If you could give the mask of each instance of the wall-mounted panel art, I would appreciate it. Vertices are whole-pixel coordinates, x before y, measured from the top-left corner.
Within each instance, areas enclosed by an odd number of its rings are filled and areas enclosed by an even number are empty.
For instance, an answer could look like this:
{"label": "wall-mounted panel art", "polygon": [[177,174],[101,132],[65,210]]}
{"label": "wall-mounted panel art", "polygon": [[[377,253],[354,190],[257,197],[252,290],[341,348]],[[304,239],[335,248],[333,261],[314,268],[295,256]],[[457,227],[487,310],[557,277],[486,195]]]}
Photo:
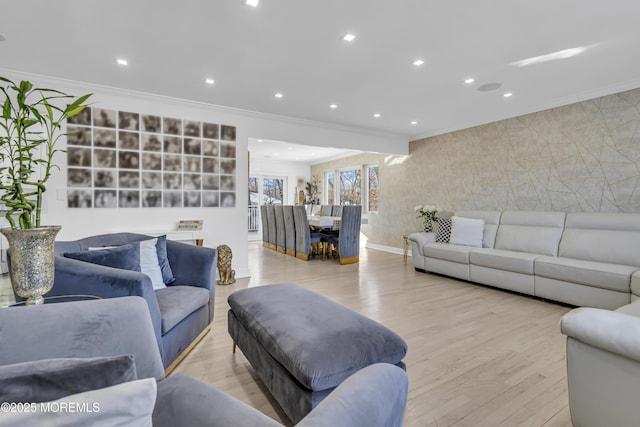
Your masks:
{"label": "wall-mounted panel art", "polygon": [[79,115],[69,119],[67,123],[67,199],[69,208],[130,208],[195,207],[236,207],[236,126],[180,119],[93,107],[85,110]]}

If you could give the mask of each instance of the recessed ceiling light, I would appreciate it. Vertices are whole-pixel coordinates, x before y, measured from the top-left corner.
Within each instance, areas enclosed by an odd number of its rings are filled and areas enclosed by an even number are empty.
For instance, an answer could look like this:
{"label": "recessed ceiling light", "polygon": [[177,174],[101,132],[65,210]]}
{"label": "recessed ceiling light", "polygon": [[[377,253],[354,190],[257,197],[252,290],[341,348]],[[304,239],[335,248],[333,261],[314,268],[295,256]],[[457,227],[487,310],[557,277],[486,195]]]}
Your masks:
{"label": "recessed ceiling light", "polygon": [[290,146],[289,145],[288,150],[292,150],[294,148]]}
{"label": "recessed ceiling light", "polygon": [[262,139],[258,139],[258,142],[262,143],[264,141]]}
{"label": "recessed ceiling light", "polygon": [[473,78],[468,78],[464,80],[465,85],[466,84],[470,84],[475,82],[475,79]]}
{"label": "recessed ceiling light", "polygon": [[410,124],[413,125],[417,125],[417,121],[413,120],[415,121],[411,121]]}
{"label": "recessed ceiling light", "polygon": [[259,2],[259,0],[243,0],[242,3],[248,6],[255,7],[257,7]]}
{"label": "recessed ceiling light", "polygon": [[354,34],[350,33],[347,33],[341,37],[342,40],[348,42],[352,42],[354,41],[356,37]]}
{"label": "recessed ceiling light", "polygon": [[126,66],[128,65],[128,61],[125,59],[121,58],[117,58],[116,60],[117,64],[122,66]]}
{"label": "recessed ceiling light", "polygon": [[330,107],[332,109],[336,109],[338,108],[337,104],[330,104],[329,108]]}
{"label": "recessed ceiling light", "polygon": [[279,153],[275,152],[274,151],[273,156],[278,156],[278,154]]}
{"label": "recessed ceiling light", "polygon": [[284,95],[280,92],[276,92],[274,95],[275,98],[283,98]]}
{"label": "recessed ceiling light", "polygon": [[213,85],[215,81],[213,80],[215,79],[208,78],[204,81],[208,84]]}
{"label": "recessed ceiling light", "polygon": [[513,93],[509,92],[507,92],[503,94],[503,97],[508,98],[513,96]]}
{"label": "recessed ceiling light", "polygon": [[425,62],[425,61],[421,59],[417,59],[412,62],[412,64],[415,66],[420,66],[424,64]]}
{"label": "recessed ceiling light", "polygon": [[380,118],[381,116],[381,114],[380,113],[376,113],[372,116],[375,118]]}

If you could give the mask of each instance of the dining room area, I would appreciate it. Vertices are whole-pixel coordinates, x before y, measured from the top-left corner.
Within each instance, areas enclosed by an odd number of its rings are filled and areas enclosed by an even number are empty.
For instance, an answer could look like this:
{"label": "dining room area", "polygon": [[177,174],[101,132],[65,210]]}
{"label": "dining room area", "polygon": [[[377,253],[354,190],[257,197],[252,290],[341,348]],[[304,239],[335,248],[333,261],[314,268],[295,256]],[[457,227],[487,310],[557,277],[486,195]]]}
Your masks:
{"label": "dining room area", "polygon": [[308,205],[260,205],[260,211],[262,238],[263,246],[277,252],[297,258],[304,261],[314,260],[335,261],[342,265],[359,263],[360,237],[360,228],[362,224],[366,224],[368,220],[362,217],[362,205],[326,205],[310,204]]}

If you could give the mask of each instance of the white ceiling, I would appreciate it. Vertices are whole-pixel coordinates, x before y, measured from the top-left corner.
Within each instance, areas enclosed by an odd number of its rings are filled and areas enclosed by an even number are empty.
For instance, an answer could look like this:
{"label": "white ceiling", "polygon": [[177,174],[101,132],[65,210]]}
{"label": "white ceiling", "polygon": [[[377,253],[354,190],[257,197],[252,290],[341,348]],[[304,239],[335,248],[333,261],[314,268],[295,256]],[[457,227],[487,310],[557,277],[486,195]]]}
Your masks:
{"label": "white ceiling", "polygon": [[[494,0],[490,1],[380,0],[262,0],[256,9],[242,4],[240,0],[197,1],[119,0],[3,0],[0,15],[0,68],[26,72],[163,95],[236,108],[394,134],[412,140],[640,86],[640,2],[636,0]],[[575,57],[521,67],[514,62],[575,47],[589,48]],[[497,82],[503,87],[489,92],[477,91],[479,85]],[[350,44],[339,37],[350,31],[358,37]],[[129,67],[117,66],[116,57],[127,58]],[[418,68],[411,63],[418,57],[426,62]],[[462,83],[468,76],[477,79],[473,84]],[[215,78],[214,85],[206,85],[205,78]],[[285,95],[279,100],[273,96],[278,90]],[[514,94],[508,99],[502,96],[506,90]]]}
{"label": "white ceiling", "polygon": [[279,141],[249,138],[248,147],[252,159],[264,159],[276,161],[283,161],[301,163],[305,163],[311,165],[360,153],[360,151],[330,147],[322,147],[302,145]]}

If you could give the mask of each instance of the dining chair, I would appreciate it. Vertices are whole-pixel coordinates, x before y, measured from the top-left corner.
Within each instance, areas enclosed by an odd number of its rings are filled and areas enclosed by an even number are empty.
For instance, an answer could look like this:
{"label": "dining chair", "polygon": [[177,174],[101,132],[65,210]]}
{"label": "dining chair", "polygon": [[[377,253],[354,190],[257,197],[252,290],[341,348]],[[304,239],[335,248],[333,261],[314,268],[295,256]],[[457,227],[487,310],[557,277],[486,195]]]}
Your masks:
{"label": "dining chair", "polygon": [[286,254],[295,257],[296,251],[296,237],[293,206],[287,205],[283,207],[283,211],[285,230],[285,249]]}
{"label": "dining chair", "polygon": [[275,212],[276,228],[276,250],[279,252],[284,254],[286,251],[286,231],[285,227],[283,205],[275,205],[274,208]]}
{"label": "dining chair", "polygon": [[269,228],[268,239],[268,247],[271,249],[276,250],[276,228],[275,209],[275,205],[267,205],[266,207],[268,227]]}
{"label": "dining chair", "polygon": [[303,206],[293,206],[294,221],[295,227],[295,237],[296,243],[295,256],[300,259],[307,261],[309,259],[311,252],[311,248],[314,247],[320,252],[318,248],[324,235],[320,233],[311,233],[306,212]]}
{"label": "dining chair", "polygon": [[262,228],[262,239],[263,245],[264,247],[268,247],[269,243],[269,229],[268,225],[266,205],[261,205],[260,208],[260,212]]}
{"label": "dining chair", "polygon": [[335,249],[341,265],[350,264],[359,262],[359,240],[360,234],[362,206],[344,206],[342,212],[340,230],[338,234],[328,234],[321,238],[325,253],[332,253]]}

